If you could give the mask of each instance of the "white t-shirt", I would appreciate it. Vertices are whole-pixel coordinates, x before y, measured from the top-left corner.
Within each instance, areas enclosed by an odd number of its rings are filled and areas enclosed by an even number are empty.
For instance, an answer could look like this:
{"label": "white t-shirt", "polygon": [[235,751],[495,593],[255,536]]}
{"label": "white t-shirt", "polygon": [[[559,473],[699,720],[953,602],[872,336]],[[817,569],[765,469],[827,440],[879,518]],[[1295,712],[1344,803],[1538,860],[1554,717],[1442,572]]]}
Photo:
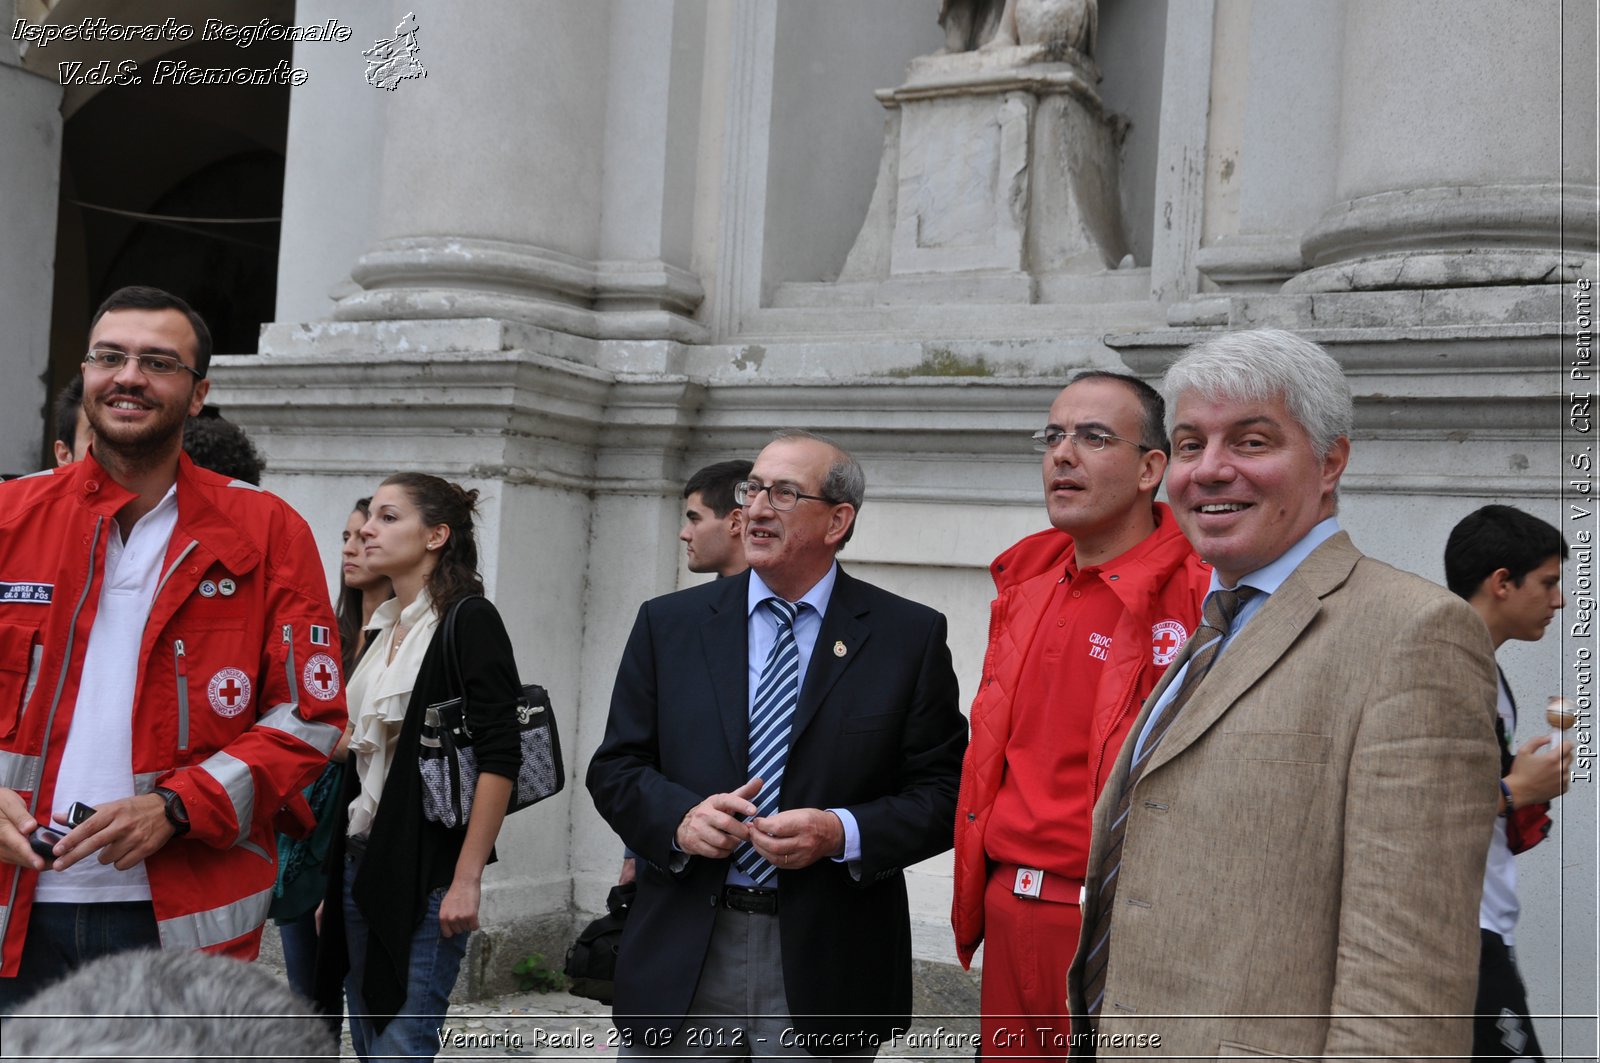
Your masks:
{"label": "white t-shirt", "polygon": [[[1493,834],[1487,857],[1482,899],[1480,903],[1480,927],[1499,934],[1509,946],[1514,945],[1513,934],[1520,912],[1520,906],[1516,892],[1516,866],[1508,842],[1505,817],[1497,817],[1494,822]],[[1498,684],[1498,712],[1508,739],[1514,743],[1514,728],[1511,700],[1504,683],[1501,679]]]}
{"label": "white t-shirt", "polygon": [[[174,485],[157,505],[134,525],[124,542],[118,523],[110,520],[105,556],[105,569],[97,610],[84,655],[76,702],[50,808],[61,817],[74,800],[93,806],[134,796],[131,755],[133,710],[142,638],[178,514]],[[100,862],[98,852],[61,872],[47,870],[40,875],[35,900],[53,903],[98,903],[149,900],[151,895],[143,862],[123,872]]]}

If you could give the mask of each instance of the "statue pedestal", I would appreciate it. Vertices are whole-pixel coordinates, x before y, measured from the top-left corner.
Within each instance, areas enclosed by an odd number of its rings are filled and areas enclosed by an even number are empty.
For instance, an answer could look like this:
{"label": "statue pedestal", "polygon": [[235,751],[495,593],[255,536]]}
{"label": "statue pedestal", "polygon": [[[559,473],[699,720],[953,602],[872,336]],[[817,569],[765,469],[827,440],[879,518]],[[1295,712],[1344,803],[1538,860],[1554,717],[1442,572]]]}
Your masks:
{"label": "statue pedestal", "polygon": [[1071,279],[1114,270],[1127,252],[1120,212],[1117,157],[1125,122],[1105,114],[1092,84],[1097,75],[1090,62],[1020,62],[1032,50],[1017,48],[924,57],[913,61],[906,84],[877,94],[890,113],[877,185],[866,219],[838,282],[849,287],[878,281],[881,302],[975,301],[998,302],[1073,301]]}

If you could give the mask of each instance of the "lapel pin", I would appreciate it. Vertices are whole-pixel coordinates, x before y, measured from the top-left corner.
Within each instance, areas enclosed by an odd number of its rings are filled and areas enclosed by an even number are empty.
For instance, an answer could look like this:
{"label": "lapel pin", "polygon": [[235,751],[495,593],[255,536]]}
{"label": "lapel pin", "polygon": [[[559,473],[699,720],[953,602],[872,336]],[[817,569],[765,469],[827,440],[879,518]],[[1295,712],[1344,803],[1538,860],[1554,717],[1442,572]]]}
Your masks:
{"label": "lapel pin", "polygon": [[236,590],[236,583],[231,579],[226,578],[218,582],[218,590],[224,596],[232,596]]}
{"label": "lapel pin", "polygon": [[215,582],[210,580],[203,580],[198,587],[198,592],[202,597],[209,598],[214,597],[218,591]]}
{"label": "lapel pin", "polygon": [[834,642],[833,652],[836,657],[844,657],[848,651],[842,640]]}

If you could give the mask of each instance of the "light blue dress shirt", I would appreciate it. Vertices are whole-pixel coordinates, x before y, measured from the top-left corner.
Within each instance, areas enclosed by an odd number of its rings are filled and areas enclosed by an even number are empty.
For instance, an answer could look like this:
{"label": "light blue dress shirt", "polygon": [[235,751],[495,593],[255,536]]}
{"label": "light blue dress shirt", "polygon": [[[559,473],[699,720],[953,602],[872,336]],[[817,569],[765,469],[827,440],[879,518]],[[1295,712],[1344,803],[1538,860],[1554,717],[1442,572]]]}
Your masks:
{"label": "light blue dress shirt", "polygon": [[[1298,542],[1273,562],[1240,578],[1235,588],[1224,588],[1218,575],[1214,569],[1207,595],[1208,603],[1212,593],[1220,589],[1234,590],[1238,587],[1248,586],[1260,591],[1242,605],[1219,649],[1217,659],[1224,653],[1231,642],[1260,609],[1270,595],[1276,592],[1293,572],[1317,547],[1341,530],[1336,516],[1331,516],[1317,524]],[[1181,688],[1188,666],[1187,660],[1178,673],[1166,687],[1159,702],[1153,708],[1138,736],[1133,755],[1135,762],[1141,757],[1146,737],[1155,723]]]}
{"label": "light blue dress shirt", "polygon": [[[765,662],[777,637],[778,621],[771,611],[760,606],[766,599],[781,597],[766,586],[757,572],[751,569],[747,597],[748,637],[748,710],[752,710]],[[838,569],[835,562],[827,572],[798,602],[800,606],[794,624],[799,673],[803,687],[821,625],[835,585]],[[859,827],[854,815],[845,809],[828,809],[839,817],[844,829],[845,841],[843,854],[831,858],[838,862],[854,862],[860,859]],[[754,881],[729,861],[728,884],[750,887],[755,885]]]}

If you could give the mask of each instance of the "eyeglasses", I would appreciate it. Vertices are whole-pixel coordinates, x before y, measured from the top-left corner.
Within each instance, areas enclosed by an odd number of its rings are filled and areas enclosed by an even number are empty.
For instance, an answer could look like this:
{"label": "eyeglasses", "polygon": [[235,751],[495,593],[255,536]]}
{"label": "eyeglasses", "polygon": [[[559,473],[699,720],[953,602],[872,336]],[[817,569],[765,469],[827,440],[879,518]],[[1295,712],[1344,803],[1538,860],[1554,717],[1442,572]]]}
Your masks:
{"label": "eyeglasses", "polygon": [[766,486],[758,481],[751,480],[740,482],[734,485],[734,499],[741,508],[750,505],[763,491],[767,492],[770,505],[776,510],[782,512],[792,511],[803,498],[833,504],[830,499],[820,496],[802,493],[792,485],[782,482]]}
{"label": "eyeglasses", "polygon": [[1031,437],[1035,452],[1046,453],[1052,451],[1064,441],[1070,440],[1077,449],[1093,452],[1102,452],[1110,441],[1126,443],[1136,447],[1142,452],[1148,452],[1154,449],[1141,443],[1111,434],[1090,429],[1068,432],[1060,428],[1052,426],[1033,433]]}
{"label": "eyeglasses", "polygon": [[181,369],[191,373],[197,379],[204,379],[203,374],[184,363],[176,356],[153,354],[131,355],[121,350],[106,348],[95,348],[88,351],[83,363],[109,371],[119,370],[131,357],[136,360],[141,372],[148,376],[169,376]]}

